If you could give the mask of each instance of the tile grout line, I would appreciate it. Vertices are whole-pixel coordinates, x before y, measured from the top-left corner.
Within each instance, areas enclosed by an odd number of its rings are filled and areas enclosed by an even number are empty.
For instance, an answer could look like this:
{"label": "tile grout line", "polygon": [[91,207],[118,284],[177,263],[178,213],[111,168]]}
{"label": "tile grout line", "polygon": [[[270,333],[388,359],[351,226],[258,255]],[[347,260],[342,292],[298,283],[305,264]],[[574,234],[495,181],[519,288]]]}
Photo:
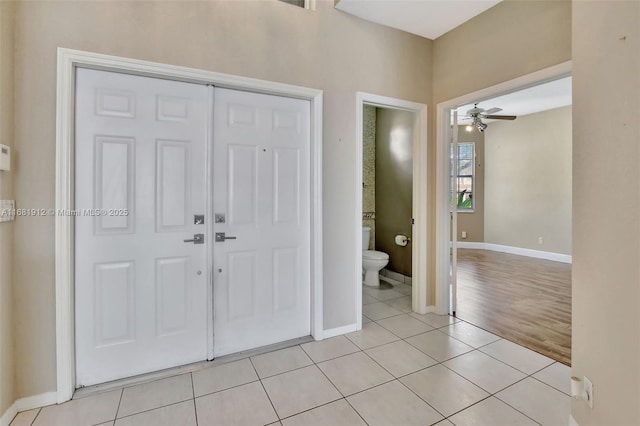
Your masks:
{"label": "tile grout line", "polygon": [[[341,399],[346,401],[346,397],[342,393],[324,372],[314,360],[309,357],[313,363],[312,365],[315,366],[333,387],[338,393],[341,397],[336,399],[302,411],[280,419],[281,420],[287,419],[298,415],[307,412],[311,411],[317,408],[325,406],[335,402],[341,400]],[[287,371],[279,374],[285,374],[289,372]],[[289,371],[295,371],[294,369]],[[309,365],[304,368],[311,366]],[[274,375],[270,377],[275,377]]]}
{"label": "tile grout line", "polygon": [[114,419],[114,423],[115,421],[135,416],[164,408],[169,407],[191,401],[195,399],[193,398],[183,400],[174,402],[164,405],[161,406],[148,409],[138,412],[126,415],[127,416],[118,417]]}
{"label": "tile grout line", "polygon": [[115,423],[118,418],[118,416],[119,412],[123,397],[125,387],[124,389],[124,387],[120,389],[121,393],[118,403],[118,404],[115,415],[115,417],[113,420],[114,423],[113,423],[115,426]]}
{"label": "tile grout line", "polygon": [[[362,419],[366,425],[370,425],[369,424],[360,413],[350,402],[347,398],[358,394],[383,385],[389,383],[393,380],[382,383],[360,391],[354,393],[347,396],[344,395],[331,380],[321,368],[316,364],[316,366],[321,372],[329,382],[333,386],[346,402],[358,415]],[[344,356],[352,355],[358,352],[353,352],[355,353],[349,354]],[[363,350],[358,351],[364,353],[367,355]],[[341,358],[339,357],[334,359]]]}
{"label": "tile grout line", "polygon": [[[363,421],[366,425],[370,425],[369,424],[360,413],[350,402],[347,398],[337,387],[326,374],[312,358],[315,365],[325,377],[329,382],[337,391],[341,395],[343,400],[350,406]],[[361,350],[352,353],[350,354],[346,354],[332,359],[337,359],[351,355],[361,352],[368,356],[365,351],[361,349],[356,345],[352,341],[352,343]],[[379,385],[357,392],[353,394],[349,395],[349,397],[384,384],[390,382],[386,382]],[[326,362],[330,360],[326,360],[321,362]],[[391,374],[392,378],[394,376]]]}
{"label": "tile grout line", "polygon": [[[346,402],[350,405],[348,401],[345,397],[341,396],[340,398],[324,403],[321,404],[314,407],[310,408],[304,410],[290,415],[279,419],[279,421],[290,419],[297,416],[314,410],[337,402],[343,400]],[[355,412],[361,417],[359,413],[354,409]],[[364,422],[368,425],[366,421]]]}
{"label": "tile grout line", "polygon": [[[446,417],[441,413],[434,407],[432,406],[409,388],[403,383],[392,373],[379,363],[370,355],[363,348],[359,351],[363,353],[368,357],[377,365],[389,374],[393,379],[383,382],[371,387],[367,388],[346,396],[338,389],[338,391],[352,408],[356,411],[361,418],[368,424],[366,421],[358,411],[348,400],[347,398],[376,388],[385,385],[394,381],[396,381],[402,386],[406,388],[415,395],[426,404],[433,409],[445,419]],[[319,369],[325,376],[333,386],[337,388],[336,386],[318,365]],[[404,341],[405,340],[396,335],[400,340],[392,341],[394,342],[389,342],[383,345],[376,346],[375,347],[378,347],[393,343],[400,341]],[[350,355],[354,353],[342,356],[343,357]],[[409,375],[415,373],[415,372],[406,374]],[[421,371],[430,367],[425,368],[418,371]],[[426,354],[425,355],[432,359],[433,359]],[[373,347],[366,350],[375,348]],[[400,377],[404,377],[407,375],[402,376]],[[390,331],[390,333],[395,334]],[[342,357],[338,357],[337,359]]]}
{"label": "tile grout line", "polygon": [[[457,412],[446,418],[446,419],[479,403],[491,397],[494,397],[509,407],[540,425],[540,423],[508,403],[497,396],[497,394],[528,378],[531,378],[538,381],[542,384],[556,390],[554,387],[533,377],[533,375],[553,364],[553,363],[531,374],[522,371],[517,369],[516,368],[481,351],[479,349],[495,342],[495,341],[488,344],[448,359],[437,364],[437,365],[441,365],[475,386],[476,386],[489,394],[488,396],[477,402]],[[444,363],[467,354],[474,352],[477,351],[484,354],[509,367],[525,375],[526,376],[495,392],[491,392],[485,389],[461,374],[443,364]],[[432,366],[419,370],[422,371],[432,367]],[[558,390],[560,392],[564,395],[568,395],[564,393]],[[451,337],[455,339],[452,335]]]}
{"label": "tile grout line", "polygon": [[[394,381],[397,381],[446,420],[457,414],[493,397],[507,406],[538,424],[538,422],[519,410],[497,396],[497,394],[504,391],[529,378],[531,378],[542,385],[552,389],[564,396],[569,396],[564,392],[536,377],[533,376],[557,363],[562,364],[555,360],[531,373],[523,371],[489,354],[482,351],[482,349],[501,340],[509,341],[480,328],[463,320],[453,317],[456,321],[452,323],[436,327],[410,315],[410,312],[403,312],[400,314],[371,321],[382,329],[394,336],[398,339],[366,348],[361,347],[345,335],[344,338],[358,349],[354,352],[349,353],[317,362],[304,349],[301,344],[293,345],[300,348],[311,364],[299,367],[268,376],[263,378],[259,376],[251,356],[230,362],[235,362],[248,359],[263,389],[279,421],[334,403],[343,399],[358,415],[364,422],[368,424],[347,398],[388,384]],[[476,386],[486,392],[486,390],[461,374],[444,365],[444,363],[454,359],[474,352],[474,350],[496,361],[521,373],[524,377],[495,392],[488,392],[487,396],[464,408],[455,412],[449,416],[445,416],[439,411],[401,381],[400,379],[408,376],[428,369],[437,365],[441,365],[462,378],[466,381]],[[342,397],[316,406],[292,415],[281,419],[269,395],[263,382],[264,380],[308,367],[312,365],[316,366],[317,368]],[[342,393],[319,366],[319,364],[356,354],[361,351],[378,366],[391,375],[392,379],[346,396]],[[399,340],[406,343],[426,356],[434,360],[435,364],[420,369],[397,377],[370,355],[366,351],[399,342]],[[442,361],[435,360],[430,355],[406,341],[413,337],[428,333],[437,330],[448,337],[469,346],[471,350]],[[445,333],[442,329],[450,327],[457,323],[465,323],[498,337],[498,339],[477,347],[475,347],[454,336]],[[377,322],[390,318],[398,317],[403,315],[407,315],[433,329],[427,331],[403,338]],[[118,403],[115,416],[114,423],[119,420],[118,416],[124,396],[124,389],[158,381],[169,378],[165,377],[143,383],[127,386],[120,387],[121,394]],[[161,406],[124,416],[121,418],[131,417],[140,414],[156,410],[185,402],[190,399],[184,400]],[[195,387],[193,377],[193,372],[188,372],[190,376],[192,392],[192,398],[190,398],[193,403],[196,420],[196,426],[198,423],[197,414],[197,410],[195,402]],[[255,381],[241,384],[200,396],[210,395],[221,392],[255,382]],[[31,424],[34,424],[42,411],[40,407]],[[169,377],[176,377],[186,373],[175,374]],[[276,352],[283,349],[277,349],[270,352]],[[517,345],[529,350],[529,349],[521,345]],[[207,368],[214,368],[214,366]]]}
{"label": "tile grout line", "polygon": [[[33,425],[40,414],[42,410],[43,407],[40,407],[37,412],[36,415],[30,424],[31,425]],[[13,422],[17,416],[17,413],[16,415],[12,421]]]}
{"label": "tile grout line", "polygon": [[472,381],[453,370],[444,365],[443,366],[459,376],[470,383],[479,388],[488,394],[487,396],[476,402],[446,417],[448,419],[453,416],[474,406],[492,397],[503,403],[515,411],[521,414],[531,420],[535,423],[540,425],[540,423],[524,413],[515,407],[511,405],[497,396],[497,394],[521,382],[530,377],[531,376],[526,376],[507,386],[495,392],[488,391]]}
{"label": "tile grout line", "polygon": [[[563,391],[548,383],[547,383],[536,377],[532,374],[529,377],[539,382],[556,390],[564,395],[569,396],[567,397],[571,398],[571,395]],[[535,375],[536,374],[543,370],[539,370],[538,372],[534,373]]]}
{"label": "tile grout line", "polygon": [[[248,359],[255,373],[258,378],[258,382],[259,382],[273,410],[273,411],[277,418],[279,423],[282,424],[281,421],[280,415],[277,410],[262,380],[259,375],[251,357],[248,358]],[[269,377],[274,377],[278,375],[273,375],[275,376],[271,376]],[[299,346],[301,345],[297,345],[295,346]],[[273,423],[275,422],[270,422]]]}
{"label": "tile grout line", "polygon": [[195,416],[196,426],[198,426],[198,416],[195,398],[195,388],[193,378],[193,372],[189,373],[191,381],[192,393],[193,397],[192,401],[193,401],[194,412]]}
{"label": "tile grout line", "polygon": [[[222,392],[233,389],[239,388],[239,387],[254,383],[261,380],[258,377],[257,379],[244,383],[242,383],[235,385],[222,389],[217,390],[212,392],[205,393],[197,396],[198,397],[194,397],[194,399],[198,399],[207,396]],[[273,377],[275,376],[270,376]]]}
{"label": "tile grout line", "polygon": [[[450,326],[454,324],[450,324],[435,329],[430,331],[437,330],[449,337],[455,340],[459,341],[472,348],[472,350],[458,355],[443,361],[438,361],[437,364],[424,368],[400,377],[396,378],[399,382],[432,408],[446,419],[479,403],[489,398],[494,397],[511,408],[538,424],[541,424],[501,399],[497,395],[496,397],[497,393],[501,392],[514,385],[530,377],[553,389],[558,390],[554,388],[554,387],[543,382],[532,376],[542,370],[548,367],[553,364],[553,362],[550,364],[538,370],[531,374],[522,371],[510,365],[505,362],[491,356],[492,355],[487,354],[480,350],[480,349],[485,347],[491,344],[501,340],[507,340],[499,336],[498,339],[478,347],[474,347],[463,341],[440,330],[441,329]],[[436,365],[441,365],[446,368],[450,371],[482,390],[488,394],[486,397],[462,409],[454,413],[450,416],[446,416],[436,409],[405,385],[400,379],[401,377],[405,377],[409,375],[414,374],[419,372],[435,366]],[[488,391],[472,381],[465,377],[461,374],[451,369],[447,366],[444,363],[461,356],[474,352],[475,351],[484,354],[493,359],[525,375],[526,376],[509,385],[495,392]],[[416,348],[404,339],[401,339],[416,349],[423,353],[419,348]],[[365,391],[385,384],[386,383],[381,384],[365,390]],[[481,330],[496,336],[495,334],[486,331],[478,327]],[[417,335],[429,333],[431,331],[426,332]],[[467,321],[459,320],[459,322],[465,322]],[[391,333],[395,335],[396,334],[387,329]],[[475,325],[471,324],[473,327],[477,327]],[[378,345],[377,347],[384,346],[382,345]],[[389,344],[394,342],[390,342],[385,344]],[[378,324],[380,326],[384,328],[382,325]],[[425,353],[428,357],[430,355]],[[365,350],[361,350],[366,353]],[[565,395],[564,392],[560,392]],[[409,338],[414,336],[410,336]]]}

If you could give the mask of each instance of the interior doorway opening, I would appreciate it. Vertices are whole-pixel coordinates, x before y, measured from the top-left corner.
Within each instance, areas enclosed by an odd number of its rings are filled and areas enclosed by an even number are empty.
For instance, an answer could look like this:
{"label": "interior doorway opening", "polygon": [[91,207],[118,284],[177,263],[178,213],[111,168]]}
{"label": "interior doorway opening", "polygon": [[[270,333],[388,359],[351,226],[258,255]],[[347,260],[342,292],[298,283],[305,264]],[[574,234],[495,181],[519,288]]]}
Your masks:
{"label": "interior doorway opening", "polygon": [[362,181],[363,195],[362,212],[363,312],[363,321],[373,321],[412,311],[412,246],[411,242],[412,224],[413,146],[413,124],[415,120],[415,112],[373,106],[365,104],[363,108],[363,172]]}
{"label": "interior doorway opening", "polygon": [[[566,364],[570,362],[571,303],[570,298],[571,224],[571,107],[558,99],[533,111],[516,112],[520,106],[511,107],[508,100],[526,101],[521,94],[555,97],[544,93],[545,89],[568,81],[570,106],[570,62],[438,105],[438,150],[439,154],[437,235],[438,259],[436,294],[439,313],[449,313]],[[491,114],[519,115],[518,120],[491,120]],[[461,147],[467,148],[471,157],[458,156]],[[480,229],[474,225],[473,216],[479,216]],[[548,145],[548,139],[557,138],[556,143]],[[481,309],[472,309],[473,304],[482,304]],[[516,158],[515,151],[524,158]]]}
{"label": "interior doorway opening", "polygon": [[363,215],[368,212],[363,211],[363,157],[363,135],[365,106],[403,112],[412,114],[411,161],[412,175],[411,180],[412,184],[411,219],[414,223],[410,228],[410,234],[406,237],[411,240],[411,310],[423,314],[432,310],[427,304],[427,273],[426,262],[420,262],[419,259],[426,259],[428,242],[427,227],[427,124],[427,105],[364,93],[358,93],[356,97],[356,150],[356,209],[354,221],[356,232],[355,244],[356,262],[354,273],[354,279],[356,299],[356,329],[361,330],[363,322],[362,312],[363,305],[363,241],[361,237],[363,226]]}

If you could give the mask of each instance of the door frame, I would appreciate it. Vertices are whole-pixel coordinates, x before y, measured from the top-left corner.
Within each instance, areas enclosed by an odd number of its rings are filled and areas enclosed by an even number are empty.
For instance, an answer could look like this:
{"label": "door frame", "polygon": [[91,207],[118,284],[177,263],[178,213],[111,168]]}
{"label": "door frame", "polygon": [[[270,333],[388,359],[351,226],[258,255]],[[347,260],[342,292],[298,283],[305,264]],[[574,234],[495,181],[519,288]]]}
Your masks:
{"label": "door frame", "polygon": [[461,105],[477,102],[571,75],[572,67],[572,61],[567,61],[535,72],[436,104],[436,169],[435,240],[436,247],[435,260],[435,313],[442,315],[450,313],[451,299],[449,280],[450,236],[451,227],[450,210],[451,205],[448,186],[450,178],[450,153],[448,143],[451,136],[451,129],[450,116],[451,110]]}
{"label": "door frame", "polygon": [[[56,212],[74,210],[74,168],[75,164],[74,127],[75,69],[81,67],[173,80],[307,100],[311,104],[310,164],[311,195],[310,200],[310,250],[311,335],[317,340],[323,339],[322,202],[322,118],[323,92],[320,90],[184,67],[63,48],[58,48],[57,55],[55,204]],[[74,216],[57,214],[55,218],[55,267],[57,403],[71,400],[75,387],[74,249]],[[211,331],[208,341],[208,357],[212,358],[213,350],[212,324],[213,319],[211,270],[212,248],[209,243],[207,253],[209,274],[208,291],[208,313]],[[207,156],[207,167],[210,167],[210,152]],[[211,129],[208,130],[208,144],[211,139]],[[210,170],[207,170],[207,179],[210,184]],[[212,227],[208,227],[207,234],[212,233]]]}
{"label": "door frame", "polygon": [[428,148],[427,141],[428,131],[427,124],[428,120],[427,105],[399,99],[361,92],[356,92],[356,180],[355,184],[356,204],[354,225],[356,230],[355,249],[356,258],[354,273],[356,313],[356,330],[360,330],[362,326],[362,238],[360,238],[362,226],[362,211],[363,189],[362,185],[363,163],[363,106],[368,105],[388,109],[395,109],[414,113],[415,117],[413,128],[413,181],[412,190],[413,198],[412,213],[414,221],[411,238],[412,250],[412,307],[413,311],[424,314],[431,310],[427,303],[427,269],[426,265],[428,241],[427,211],[428,203]]}

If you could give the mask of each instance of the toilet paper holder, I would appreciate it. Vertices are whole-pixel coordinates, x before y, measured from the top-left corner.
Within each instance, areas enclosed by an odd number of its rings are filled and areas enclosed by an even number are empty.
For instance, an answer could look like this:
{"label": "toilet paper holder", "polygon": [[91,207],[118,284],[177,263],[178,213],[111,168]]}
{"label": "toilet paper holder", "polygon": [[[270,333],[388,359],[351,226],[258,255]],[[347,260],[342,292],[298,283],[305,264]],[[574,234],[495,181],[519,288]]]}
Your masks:
{"label": "toilet paper holder", "polygon": [[404,235],[403,235],[400,234],[395,236],[395,244],[401,246],[406,246],[411,240],[410,238]]}

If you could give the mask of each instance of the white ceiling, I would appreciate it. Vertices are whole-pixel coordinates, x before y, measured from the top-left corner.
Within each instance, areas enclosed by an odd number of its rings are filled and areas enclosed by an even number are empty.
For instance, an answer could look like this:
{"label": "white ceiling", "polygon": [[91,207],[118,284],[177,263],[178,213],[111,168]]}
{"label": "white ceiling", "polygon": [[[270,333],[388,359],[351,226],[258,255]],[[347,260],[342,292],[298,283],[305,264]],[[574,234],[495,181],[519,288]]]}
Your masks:
{"label": "white ceiling", "polygon": [[[340,10],[366,20],[412,33],[431,39],[436,38],[495,5],[503,0],[340,0],[335,7]],[[498,114],[521,116],[569,105],[572,103],[571,85],[571,76],[486,100],[478,100],[478,106],[485,109],[496,107],[503,109]],[[473,103],[461,106],[457,110],[460,121],[465,122],[466,112],[473,107]]]}
{"label": "white ceiling", "polygon": [[[482,108],[486,110],[495,107],[502,108],[502,111],[494,113],[500,115],[511,115],[522,116],[573,104],[572,101],[571,76],[560,79],[514,92],[478,102],[478,107]],[[457,107],[458,115],[462,119],[466,116],[466,112],[473,107],[473,103]]]}
{"label": "white ceiling", "polygon": [[335,7],[340,10],[366,20],[422,36],[433,40],[495,5],[503,0],[340,0]]}

